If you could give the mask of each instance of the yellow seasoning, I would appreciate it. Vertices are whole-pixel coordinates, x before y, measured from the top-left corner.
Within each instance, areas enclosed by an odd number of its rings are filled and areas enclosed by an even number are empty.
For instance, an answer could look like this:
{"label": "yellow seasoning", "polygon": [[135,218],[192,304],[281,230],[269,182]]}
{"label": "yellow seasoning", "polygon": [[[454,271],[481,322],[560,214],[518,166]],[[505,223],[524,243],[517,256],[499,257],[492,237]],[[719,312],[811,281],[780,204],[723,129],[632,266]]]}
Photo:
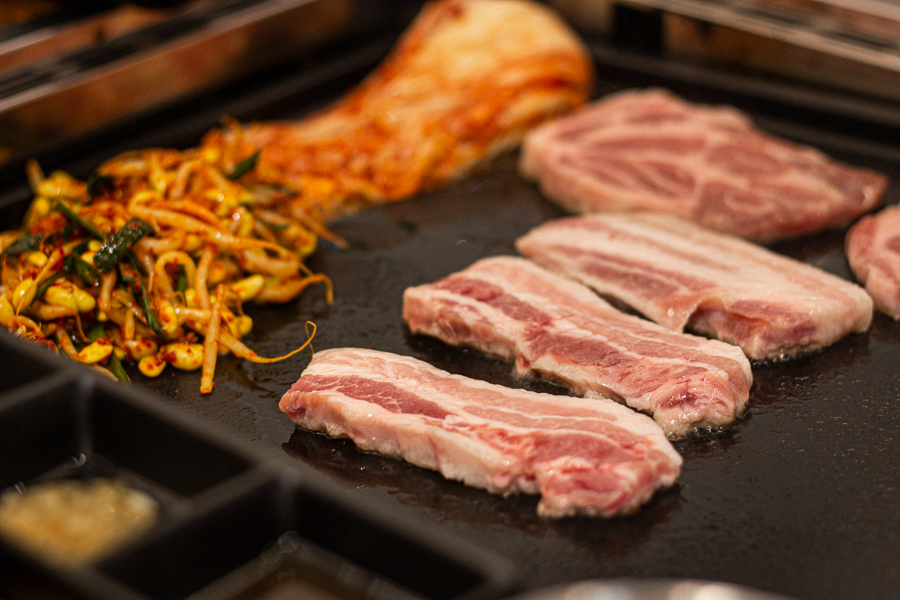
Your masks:
{"label": "yellow seasoning", "polygon": [[14,489],[0,495],[0,535],[49,562],[63,567],[76,567],[96,560],[144,532],[157,520],[157,503],[146,494],[131,488],[117,480],[99,478],[85,481],[67,480],[32,485],[23,493]]}

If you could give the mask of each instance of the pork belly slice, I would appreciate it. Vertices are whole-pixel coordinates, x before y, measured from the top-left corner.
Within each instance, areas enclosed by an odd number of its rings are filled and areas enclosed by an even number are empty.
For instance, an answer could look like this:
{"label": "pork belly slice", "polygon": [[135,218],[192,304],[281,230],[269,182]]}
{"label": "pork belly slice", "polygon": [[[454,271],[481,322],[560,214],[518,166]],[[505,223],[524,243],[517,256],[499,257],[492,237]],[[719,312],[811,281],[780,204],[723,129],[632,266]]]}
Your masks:
{"label": "pork belly slice", "polygon": [[431,284],[408,288],[404,294],[403,316],[412,331],[433,336],[453,345],[468,346],[515,361],[518,372],[533,372],[564,383],[579,395],[599,395],[621,400],[637,410],[649,413],[670,437],[681,437],[695,428],[728,426],[744,411],[752,380],[749,363],[738,348],[717,341],[673,332],[650,322],[614,309],[585,286],[549,272],[520,257],[495,257],[482,260],[462,271]]}
{"label": "pork belly slice", "polygon": [[855,276],[863,285],[874,301],[875,308],[895,319],[900,319],[900,206],[891,206],[872,216],[865,217],[855,224],[848,233],[845,242],[847,257]]}
{"label": "pork belly slice", "polygon": [[743,240],[714,232],[670,216],[655,214],[606,214],[560,219],[542,224],[516,241],[520,252],[535,262],[584,283],[605,296],[618,299],[661,325],[678,332],[688,328],[739,346],[752,359],[783,359],[804,351],[827,346],[851,332],[866,331],[872,319],[872,301],[859,286],[814,267],[777,254]]}
{"label": "pork belly slice", "polygon": [[846,225],[879,204],[887,183],[886,177],[876,172],[841,164],[815,149],[791,143],[757,130],[747,115],[733,108],[690,104],[668,92],[654,89],[622,92],[585,107],[567,117],[542,125],[528,134],[524,143],[520,166],[523,175],[538,181],[546,196],[576,213],[646,211],[672,214],[716,230],[762,242],[786,238]]}
{"label": "pork belly slice", "polygon": [[632,512],[649,499],[657,489],[672,486],[679,473],[682,460],[655,422],[608,399],[587,400],[512,389],[447,373],[417,359],[364,349],[341,348],[318,352],[297,382],[281,399],[280,408],[299,426],[338,437],[349,437],[362,449],[400,457],[413,464],[440,472],[444,477],[500,494],[541,493],[538,514],[556,518],[580,514],[605,517]]}

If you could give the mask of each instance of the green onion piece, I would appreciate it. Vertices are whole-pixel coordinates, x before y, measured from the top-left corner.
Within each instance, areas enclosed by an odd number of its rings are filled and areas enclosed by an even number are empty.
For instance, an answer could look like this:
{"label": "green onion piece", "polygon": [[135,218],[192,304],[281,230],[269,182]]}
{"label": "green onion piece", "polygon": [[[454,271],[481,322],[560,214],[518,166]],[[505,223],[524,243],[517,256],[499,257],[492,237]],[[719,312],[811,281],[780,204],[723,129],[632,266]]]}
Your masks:
{"label": "green onion piece", "polygon": [[54,210],[58,211],[87,231],[93,236],[99,240],[104,241],[105,237],[98,229],[81,217],[74,211],[59,201],[54,208]]}
{"label": "green onion piece", "polygon": [[110,359],[109,364],[105,366],[122,382],[130,384],[131,381],[123,366],[121,361],[112,353]]}
{"label": "green onion piece", "polygon": [[114,352],[110,355],[108,364],[102,366],[108,370],[122,382],[127,383],[131,383],[129,376],[127,375],[121,362]]}
{"label": "green onion piece", "polygon": [[28,252],[32,252],[40,250],[41,243],[45,236],[42,232],[41,234],[25,234],[19,238],[3,251],[2,255],[16,255]]}
{"label": "green onion piece", "polygon": [[93,285],[97,284],[101,278],[101,272],[95,267],[75,254],[64,259],[64,271],[68,274],[76,274],[87,282]]}
{"label": "green onion piece", "polygon": [[268,221],[261,219],[256,219],[268,228],[277,233],[282,232],[287,229],[290,225],[286,224],[278,224]]}
{"label": "green onion piece", "polygon": [[34,298],[36,299],[40,299],[52,285],[56,279],[60,278],[63,274],[63,272],[57,272],[39,284],[36,290]]}
{"label": "green onion piece", "polygon": [[175,291],[180,292],[186,292],[189,288],[189,284],[184,267],[180,264],[177,265],[178,271],[177,276],[175,284]]}
{"label": "green onion piece", "polygon": [[251,206],[255,203],[260,202],[264,204],[269,204],[272,200],[278,196],[285,196],[291,198],[301,195],[297,190],[274,184],[261,184],[256,185],[249,189],[252,201],[246,203],[240,202],[242,205]]}
{"label": "green onion piece", "polygon": [[115,181],[111,176],[103,175],[93,172],[86,181],[87,190],[91,198],[95,198],[107,192],[111,192],[115,185]]}
{"label": "green onion piece", "polygon": [[142,287],[139,294],[140,295],[145,314],[148,324],[151,328],[163,341],[169,338],[161,326],[151,308],[149,300]]}
{"label": "green onion piece", "polygon": [[134,292],[134,289],[138,282],[136,270],[134,268],[124,264],[119,264],[119,272],[122,280],[126,283],[132,288],[132,292]]}
{"label": "green onion piece", "polygon": [[95,254],[94,263],[101,273],[106,273],[122,260],[134,244],[154,229],[142,219],[133,218],[120,229],[112,234]]}
{"label": "green onion piece", "polygon": [[276,191],[284,195],[292,198],[296,197],[301,194],[296,190],[282,186],[274,185],[269,186]]}
{"label": "green onion piece", "polygon": [[145,277],[149,276],[149,272],[147,270],[145,266],[137,257],[133,252],[128,252],[127,257],[128,262],[131,267],[140,274]]}
{"label": "green onion piece", "polygon": [[141,283],[137,279],[137,272],[125,265],[119,265],[119,275],[122,279],[131,289],[132,293],[134,293],[135,287]]}
{"label": "green onion piece", "polygon": [[129,284],[134,295],[140,299],[145,315],[148,324],[151,328],[161,339],[165,340],[169,338],[162,328],[151,308],[149,299],[145,293],[141,282],[132,268],[125,265],[120,265],[119,271],[123,281]]}
{"label": "green onion piece", "polygon": [[105,328],[100,324],[96,324],[90,331],[87,335],[88,339],[94,342],[101,338],[103,338],[107,336]]}
{"label": "green onion piece", "polygon": [[226,175],[231,180],[237,180],[256,167],[261,151],[258,150],[236,165],[232,172]]}
{"label": "green onion piece", "polygon": [[70,241],[75,232],[75,227],[70,223],[66,225],[61,229],[53,234],[54,236],[58,236],[65,242]]}

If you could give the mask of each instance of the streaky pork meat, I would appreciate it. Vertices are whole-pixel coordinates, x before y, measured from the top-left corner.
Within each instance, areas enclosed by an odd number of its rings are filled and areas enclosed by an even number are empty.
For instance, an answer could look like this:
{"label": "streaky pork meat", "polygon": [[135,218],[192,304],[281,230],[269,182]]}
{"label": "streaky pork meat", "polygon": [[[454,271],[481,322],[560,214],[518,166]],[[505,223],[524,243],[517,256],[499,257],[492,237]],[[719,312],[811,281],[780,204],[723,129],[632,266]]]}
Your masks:
{"label": "streaky pork meat", "polygon": [[758,241],[771,241],[846,225],[878,205],[886,187],[886,177],[876,172],[841,164],[815,149],[791,143],[758,130],[748,116],[734,108],[690,104],[668,92],[656,89],[622,92],[585,107],[572,114],[534,129],[525,139],[520,166],[523,175],[538,180],[544,193],[562,206],[576,213],[646,211],[673,214],[716,230]]}
{"label": "streaky pork meat", "polygon": [[698,427],[722,427],[731,424],[746,406],[752,379],[749,363],[738,348],[717,341],[673,332],[651,322],[617,311],[586,287],[541,268],[524,259],[513,257],[486,258],[462,271],[431,284],[408,288],[404,294],[403,316],[412,331],[433,336],[453,345],[463,345],[515,360],[518,372],[534,372],[562,382],[581,395],[601,395],[623,401],[633,408],[650,414],[670,437],[679,437]]}
{"label": "streaky pork meat", "polygon": [[807,350],[828,346],[849,333],[867,330],[872,318],[872,301],[859,286],[804,263],[777,254],[743,240],[717,233],[664,214],[601,214],[548,221],[517,240],[517,248],[525,256],[551,270],[581,281],[601,294],[623,302],[654,321],[678,332],[687,328],[738,345],[752,359],[782,359]]}
{"label": "streaky pork meat", "polygon": [[900,319],[900,206],[891,206],[872,216],[864,217],[851,228],[847,235],[845,243],[848,260],[855,275],[872,298],[876,309],[896,319]]}
{"label": "streaky pork meat", "polygon": [[678,476],[682,460],[655,422],[608,399],[587,400],[512,389],[448,373],[415,359],[371,350],[343,348],[318,352],[300,378],[282,398],[279,406],[298,426],[352,439],[360,448],[402,458],[415,465],[439,471],[445,477],[498,494],[541,493],[538,513],[552,518],[580,514],[606,517],[634,511],[658,489],[671,486]]}

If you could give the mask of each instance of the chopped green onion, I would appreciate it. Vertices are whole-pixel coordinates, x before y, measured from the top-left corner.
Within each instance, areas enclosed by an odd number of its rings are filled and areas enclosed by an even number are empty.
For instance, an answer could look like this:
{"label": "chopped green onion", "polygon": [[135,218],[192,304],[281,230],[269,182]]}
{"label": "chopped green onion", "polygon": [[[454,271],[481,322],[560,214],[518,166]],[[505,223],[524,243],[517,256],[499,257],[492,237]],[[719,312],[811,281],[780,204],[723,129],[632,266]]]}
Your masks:
{"label": "chopped green onion", "polygon": [[168,339],[168,336],[162,328],[151,308],[148,296],[147,296],[142,287],[139,294],[140,295],[145,314],[148,324],[151,328],[160,338],[164,340]]}
{"label": "chopped green onion", "polygon": [[110,371],[119,381],[130,384],[131,381],[122,364],[122,363],[113,351],[110,355],[108,363],[102,366]]}
{"label": "chopped green onion", "polygon": [[145,266],[137,257],[133,252],[128,252],[127,257],[128,263],[132,268],[143,276],[148,276],[149,274]]}
{"label": "chopped green onion", "polygon": [[99,282],[101,278],[101,272],[95,267],[82,259],[76,255],[65,257],[64,264],[64,271],[69,274],[76,274],[87,282],[93,285]]}
{"label": "chopped green onion", "polygon": [[112,234],[95,254],[94,263],[101,273],[106,273],[122,260],[133,245],[143,237],[153,231],[153,227],[141,219],[133,218],[121,228]]}
{"label": "chopped green onion", "polygon": [[28,252],[32,252],[40,250],[41,243],[45,236],[42,232],[41,234],[25,234],[19,238],[3,251],[2,255],[16,255]]}
{"label": "chopped green onion", "polygon": [[110,355],[108,365],[102,365],[122,382],[127,383],[132,383],[121,362],[113,351]]}
{"label": "chopped green onion", "polygon": [[119,271],[123,280],[130,285],[133,294],[140,299],[148,325],[161,339],[165,340],[169,337],[162,328],[153,312],[148,298],[144,290],[141,282],[134,271],[128,266],[124,265],[120,265]]}
{"label": "chopped green onion", "polygon": [[268,221],[261,219],[256,219],[268,228],[277,233],[282,232],[287,229],[290,225],[284,224],[278,224]]}
{"label": "chopped green onion", "polygon": [[90,331],[87,335],[88,339],[90,339],[92,343],[98,340],[98,339],[106,337],[106,331],[102,324],[96,324]]}
{"label": "chopped green onion", "polygon": [[183,265],[179,264],[177,266],[178,271],[176,280],[175,285],[175,291],[180,292],[184,292],[188,290],[190,286]]}
{"label": "chopped green onion", "polygon": [[59,230],[51,234],[51,238],[48,239],[48,242],[54,245],[63,245],[52,239],[57,237],[61,238],[63,243],[67,242],[71,239],[75,232],[75,228],[73,224],[69,223]]}
{"label": "chopped green onion", "polygon": [[36,290],[34,298],[37,299],[41,298],[48,289],[52,286],[56,279],[60,278],[64,274],[61,272],[57,272],[39,284]]}
{"label": "chopped green onion", "polygon": [[232,172],[226,175],[229,179],[234,181],[239,179],[247,173],[255,168],[258,162],[260,155],[260,150],[258,150],[236,165]]}
{"label": "chopped green onion", "polygon": [[103,175],[93,172],[86,181],[87,190],[91,198],[95,198],[107,192],[111,191],[114,187],[115,181],[111,176]]}
{"label": "chopped green onion", "polygon": [[74,211],[59,201],[53,209],[61,213],[87,231],[97,239],[102,241],[106,239],[104,235],[90,223],[81,217]]}

